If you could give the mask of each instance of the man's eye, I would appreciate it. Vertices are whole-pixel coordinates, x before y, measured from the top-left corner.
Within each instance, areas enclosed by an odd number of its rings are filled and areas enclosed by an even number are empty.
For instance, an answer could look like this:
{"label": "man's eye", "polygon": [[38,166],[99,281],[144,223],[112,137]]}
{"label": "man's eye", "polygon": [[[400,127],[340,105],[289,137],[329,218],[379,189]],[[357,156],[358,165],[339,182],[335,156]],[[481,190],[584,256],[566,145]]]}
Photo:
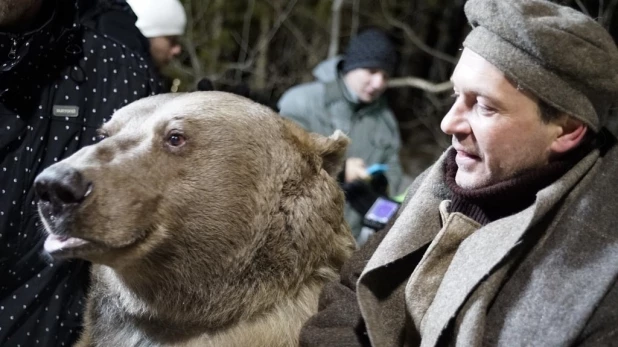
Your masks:
{"label": "man's eye", "polygon": [[495,112],[495,109],[486,105],[477,102],[476,106],[478,107],[479,111],[480,112],[484,114],[490,114]]}

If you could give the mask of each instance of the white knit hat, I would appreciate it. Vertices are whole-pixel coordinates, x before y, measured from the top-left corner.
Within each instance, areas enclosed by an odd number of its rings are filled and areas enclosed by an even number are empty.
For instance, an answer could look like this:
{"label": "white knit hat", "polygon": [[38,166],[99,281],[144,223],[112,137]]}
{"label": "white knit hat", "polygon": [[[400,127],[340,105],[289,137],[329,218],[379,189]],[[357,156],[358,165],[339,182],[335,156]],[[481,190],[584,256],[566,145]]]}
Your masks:
{"label": "white knit hat", "polygon": [[126,0],[138,18],[136,25],[145,37],[149,38],[165,36],[176,36],[184,34],[187,20],[184,8],[179,0]]}

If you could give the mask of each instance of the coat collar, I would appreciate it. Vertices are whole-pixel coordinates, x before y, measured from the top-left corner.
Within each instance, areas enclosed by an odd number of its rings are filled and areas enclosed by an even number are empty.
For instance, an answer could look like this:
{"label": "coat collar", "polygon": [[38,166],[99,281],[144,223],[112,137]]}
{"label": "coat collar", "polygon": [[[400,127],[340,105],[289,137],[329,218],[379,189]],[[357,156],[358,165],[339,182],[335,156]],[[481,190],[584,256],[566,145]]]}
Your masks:
{"label": "coat collar", "polygon": [[[376,251],[369,261],[361,276],[373,270],[387,265],[416,251],[432,241],[439,231],[441,222],[438,207],[441,201],[449,197],[448,190],[444,184],[444,175],[442,166],[448,152],[448,149],[428,171],[425,179],[420,185]],[[415,230],[414,237],[411,237],[411,230]]]}

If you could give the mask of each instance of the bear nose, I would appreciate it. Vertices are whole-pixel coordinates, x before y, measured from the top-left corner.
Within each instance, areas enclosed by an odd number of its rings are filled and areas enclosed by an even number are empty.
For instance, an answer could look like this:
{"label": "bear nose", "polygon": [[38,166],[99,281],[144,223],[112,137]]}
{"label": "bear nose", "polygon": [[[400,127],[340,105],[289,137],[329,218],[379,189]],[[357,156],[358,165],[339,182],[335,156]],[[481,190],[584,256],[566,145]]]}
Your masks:
{"label": "bear nose", "polygon": [[36,177],[34,184],[35,192],[42,202],[50,202],[54,213],[57,214],[69,206],[81,203],[91,190],[92,184],[86,180],[82,174],[77,170],[66,164],[56,164],[46,169]]}

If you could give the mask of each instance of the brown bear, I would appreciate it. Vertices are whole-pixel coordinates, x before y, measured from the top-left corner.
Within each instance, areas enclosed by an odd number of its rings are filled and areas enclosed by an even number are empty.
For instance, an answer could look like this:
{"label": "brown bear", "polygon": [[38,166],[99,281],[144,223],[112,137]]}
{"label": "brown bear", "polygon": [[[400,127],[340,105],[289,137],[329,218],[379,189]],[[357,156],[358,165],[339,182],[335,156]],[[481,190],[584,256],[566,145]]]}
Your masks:
{"label": "brown bear", "polygon": [[354,248],[354,241],[343,217],[344,197],[334,177],[340,169],[348,143],[347,137],[339,132],[327,137],[308,133],[265,107],[244,98],[223,92],[196,92],[155,96],[137,101],[119,110],[100,130],[101,141],[46,169],[35,180],[39,212],[48,235],[44,248],[55,258],[81,258],[93,263],[84,330],[78,346],[296,346],[301,325],[317,310],[318,295],[323,284],[336,278],[339,270]]}

